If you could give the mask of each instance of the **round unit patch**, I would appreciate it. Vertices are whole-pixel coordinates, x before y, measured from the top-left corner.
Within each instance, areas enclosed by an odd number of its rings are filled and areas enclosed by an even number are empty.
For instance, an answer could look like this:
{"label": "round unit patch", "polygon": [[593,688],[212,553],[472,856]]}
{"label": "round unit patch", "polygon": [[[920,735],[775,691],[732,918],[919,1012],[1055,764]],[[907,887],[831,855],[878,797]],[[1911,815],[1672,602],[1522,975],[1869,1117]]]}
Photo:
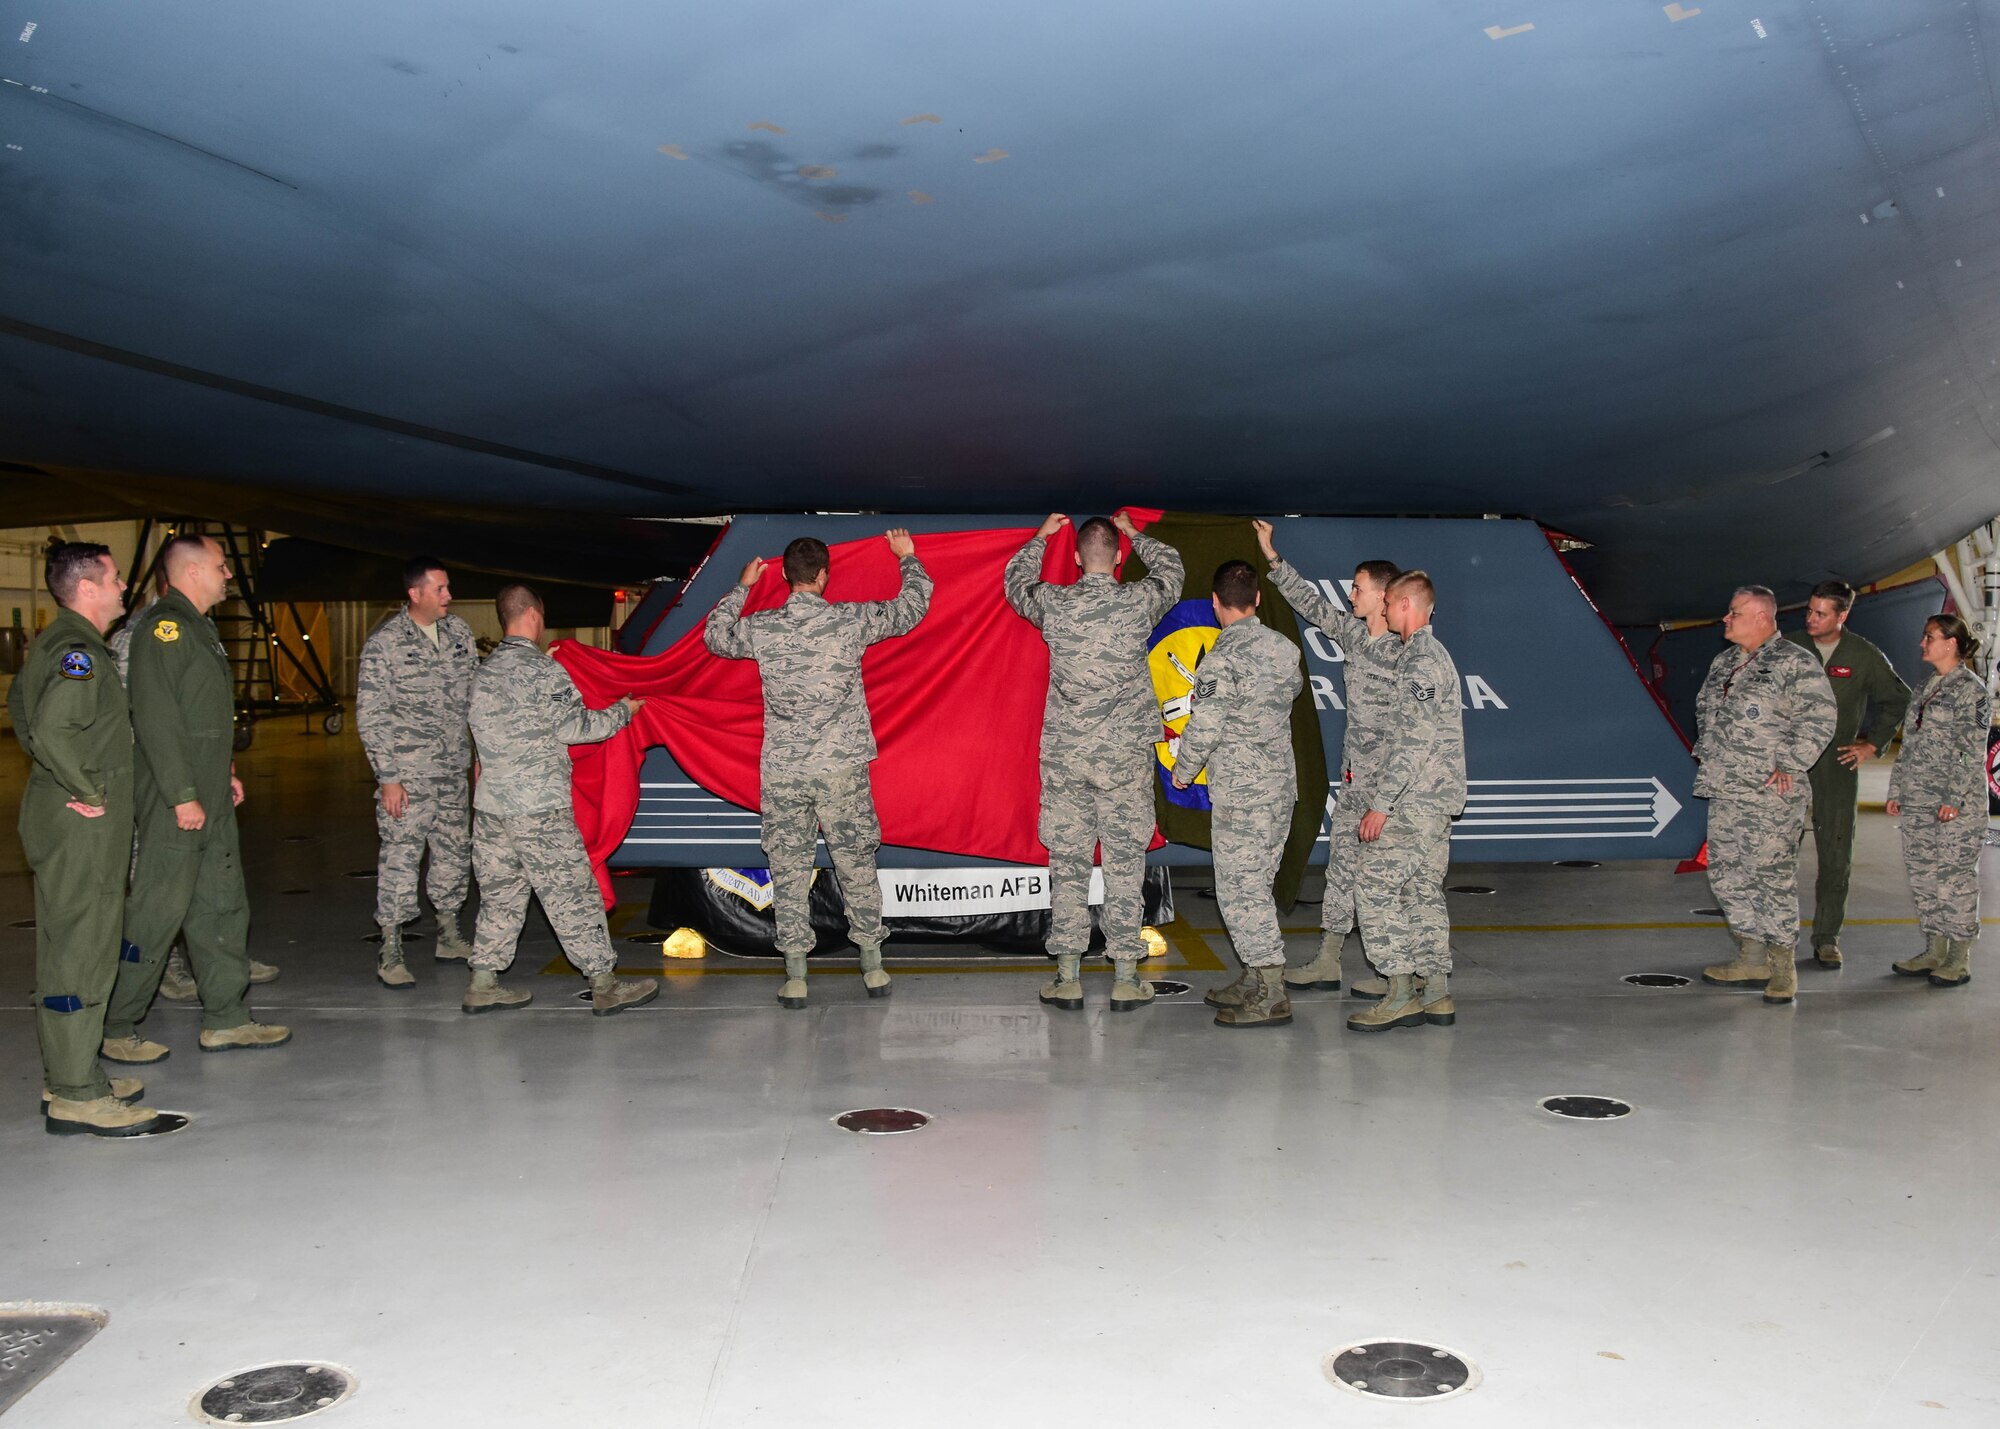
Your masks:
{"label": "round unit patch", "polygon": [[94,663],[88,652],[81,650],[72,650],[64,653],[59,663],[60,673],[66,678],[78,680],[89,680],[94,678]]}
{"label": "round unit patch", "polygon": [[1359,1343],[1327,1355],[1322,1367],[1329,1380],[1343,1388],[1369,1398],[1409,1401],[1434,1401],[1461,1395],[1478,1386],[1480,1373],[1467,1359],[1444,1347],[1421,1342],[1386,1340]]}
{"label": "round unit patch", "polygon": [[314,1363],[284,1363],[246,1369],[216,1382],[201,1393],[190,1407],[196,1418],[212,1424],[267,1424],[294,1421],[334,1406],[354,1393],[357,1386],[354,1374],[334,1365]]}

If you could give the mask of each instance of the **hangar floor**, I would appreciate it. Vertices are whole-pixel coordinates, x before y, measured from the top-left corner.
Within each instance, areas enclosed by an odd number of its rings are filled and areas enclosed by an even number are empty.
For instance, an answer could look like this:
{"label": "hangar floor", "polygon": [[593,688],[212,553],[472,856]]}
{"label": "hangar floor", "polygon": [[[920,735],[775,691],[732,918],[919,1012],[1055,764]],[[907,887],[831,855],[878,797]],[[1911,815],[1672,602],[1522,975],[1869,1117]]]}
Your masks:
{"label": "hangar floor", "polygon": [[[1226,944],[1188,879],[1161,976],[1195,989],[1133,1016],[1108,1016],[1099,972],[1084,1014],[1045,1012],[1030,968],[903,972],[889,1002],[866,1002],[851,971],[819,976],[808,1013],[780,1012],[769,973],[677,964],[658,1003],[610,1020],[588,1017],[544,927],[530,934],[513,975],[537,994],[527,1011],[472,1019],[456,1011],[463,973],[419,959],[416,991],[392,995],[370,978],[373,836],[358,748],[272,724],[242,761],[257,950],[285,971],[255,1002],[298,1034],[277,1052],[198,1056],[195,1013],[162,1003],[146,1027],[175,1053],[150,1072],[148,1101],[195,1118],[183,1133],[133,1144],[47,1137],[32,1113],[39,1071],[27,1009],[33,933],[0,928],[0,1168],[0,1298],[89,1302],[109,1310],[109,1327],[25,1397],[7,1419],[50,1429],[183,1424],[201,1387],[248,1365],[321,1357],[354,1370],[360,1390],[316,1421],[334,1425],[1057,1425],[1404,1424],[1413,1406],[1370,1402],[1326,1380],[1321,1358],[1355,1340],[1409,1337],[1447,1345],[1477,1364],[1484,1382],[1435,1414],[1465,1426],[1926,1425],[2000,1420],[1999,1044],[1992,970],[1954,993],[1886,975],[1915,938],[1890,824],[1864,815],[1846,972],[1803,971],[1795,1008],[1710,988],[1636,988],[1625,973],[1693,972],[1726,952],[1704,882],[1656,863],[1585,869],[1494,865],[1453,870],[1492,896],[1454,895],[1460,1025],[1365,1037],[1344,1030],[1340,995],[1301,998],[1290,1029],[1237,1035],[1214,1028],[1198,997]],[[937,1121],[915,1135],[860,1138],[832,1125],[843,1109],[921,1107]],[[1610,1093],[1637,1108],[1618,1122],[1561,1122],[1536,1101],[1565,1092]],[[32,915],[29,881],[8,837],[0,925]],[[2000,854],[1988,854],[1988,911],[2000,908]],[[659,971],[657,955],[629,943],[631,967]]]}

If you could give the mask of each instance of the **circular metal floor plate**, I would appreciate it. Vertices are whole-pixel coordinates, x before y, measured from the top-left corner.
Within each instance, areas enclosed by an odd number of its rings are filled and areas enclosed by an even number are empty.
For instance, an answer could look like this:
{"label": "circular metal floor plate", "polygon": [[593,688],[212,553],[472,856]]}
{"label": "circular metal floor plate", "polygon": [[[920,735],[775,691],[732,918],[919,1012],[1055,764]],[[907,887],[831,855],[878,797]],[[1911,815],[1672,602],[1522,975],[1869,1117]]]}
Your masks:
{"label": "circular metal floor plate", "polygon": [[1472,884],[1448,885],[1446,892],[1467,895],[1491,895],[1496,893],[1496,888],[1489,886]]}
{"label": "circular metal floor plate", "polygon": [[168,1111],[160,1111],[155,1125],[148,1130],[123,1139],[127,1140],[148,1139],[170,1135],[183,1130],[190,1124],[191,1118],[185,1114]]}
{"label": "circular metal floor plate", "polygon": [[353,870],[346,873],[346,877],[359,880],[371,880],[377,878],[377,871],[373,869],[364,869],[362,870]]}
{"label": "circular metal floor plate", "polygon": [[1691,985],[1692,979],[1683,975],[1667,973],[1635,973],[1624,976],[1621,980],[1635,986],[1651,988],[1679,988]]}
{"label": "circular metal floor plate", "polygon": [[211,1385],[200,1394],[190,1408],[197,1418],[212,1424],[268,1424],[294,1421],[332,1407],[352,1395],[356,1387],[355,1375],[340,1367],[323,1363],[299,1362],[260,1366],[238,1372]]}
{"label": "circular metal floor plate", "polygon": [[928,1114],[909,1108],[868,1108],[849,1111],[834,1118],[835,1123],[843,1129],[860,1134],[873,1135],[903,1134],[923,1129],[933,1120]]}
{"label": "circular metal floor plate", "polygon": [[1555,866],[1564,868],[1577,869],[1595,869],[1601,867],[1600,862],[1595,860],[1581,859],[1555,860]]}
{"label": "circular metal floor plate", "polygon": [[1698,907],[1690,911],[1698,916],[1720,918],[1724,917],[1724,911],[1718,907]]}
{"label": "circular metal floor plate", "polygon": [[1156,997],[1170,997],[1185,994],[1191,991],[1191,984],[1184,981],[1155,979],[1149,982]]}
{"label": "circular metal floor plate", "polygon": [[1423,1342],[1378,1339],[1354,1344],[1328,1355],[1323,1362],[1324,1372],[1334,1384],[1368,1398],[1420,1402],[1457,1397],[1476,1387],[1481,1379],[1477,1368],[1460,1355],[1444,1347]]}
{"label": "circular metal floor plate", "polygon": [[1605,1120],[1623,1117],[1634,1111],[1631,1104],[1615,1098],[1592,1094],[1564,1094],[1542,1098],[1538,1105],[1551,1115],[1567,1119]]}

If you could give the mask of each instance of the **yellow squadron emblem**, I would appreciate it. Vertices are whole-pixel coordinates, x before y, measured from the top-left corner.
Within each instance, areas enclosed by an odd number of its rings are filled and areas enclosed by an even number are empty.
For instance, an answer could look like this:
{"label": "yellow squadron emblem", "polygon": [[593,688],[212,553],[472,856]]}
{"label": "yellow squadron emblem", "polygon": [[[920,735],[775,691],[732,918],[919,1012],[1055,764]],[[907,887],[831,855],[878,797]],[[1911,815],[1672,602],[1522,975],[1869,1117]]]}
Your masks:
{"label": "yellow squadron emblem", "polygon": [[180,637],[180,632],[176,621],[168,619],[159,621],[155,626],[153,633],[158,640],[164,643],[171,643],[177,641]]}

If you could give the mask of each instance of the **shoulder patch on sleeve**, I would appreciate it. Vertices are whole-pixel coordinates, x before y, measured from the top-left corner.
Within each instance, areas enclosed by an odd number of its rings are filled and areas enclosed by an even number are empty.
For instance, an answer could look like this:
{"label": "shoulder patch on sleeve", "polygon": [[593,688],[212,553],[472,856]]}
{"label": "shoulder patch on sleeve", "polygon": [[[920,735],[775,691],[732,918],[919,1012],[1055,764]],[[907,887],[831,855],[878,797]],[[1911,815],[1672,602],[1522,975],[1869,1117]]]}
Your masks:
{"label": "shoulder patch on sleeve", "polygon": [[170,619],[162,619],[155,624],[152,632],[155,638],[163,643],[172,643],[180,639],[180,630],[177,622]]}
{"label": "shoulder patch on sleeve", "polygon": [[88,653],[82,650],[72,650],[63,655],[60,662],[60,672],[64,677],[77,680],[89,680],[94,678],[94,663]]}

